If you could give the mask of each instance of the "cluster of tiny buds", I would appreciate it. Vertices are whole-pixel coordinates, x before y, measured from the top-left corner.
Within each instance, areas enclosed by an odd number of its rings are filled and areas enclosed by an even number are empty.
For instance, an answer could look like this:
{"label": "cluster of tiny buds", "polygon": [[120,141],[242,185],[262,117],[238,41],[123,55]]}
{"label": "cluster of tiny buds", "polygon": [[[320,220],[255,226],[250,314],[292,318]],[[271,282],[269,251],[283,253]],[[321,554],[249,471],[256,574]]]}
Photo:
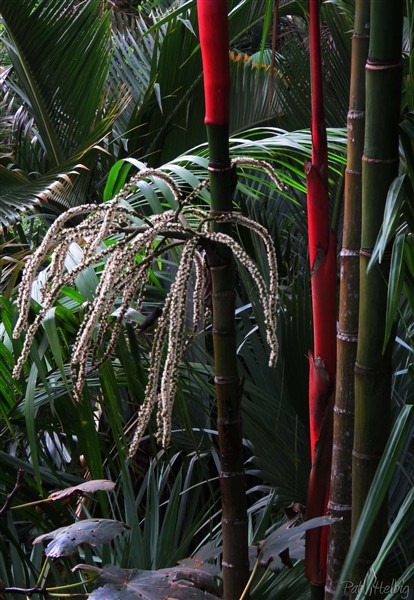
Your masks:
{"label": "cluster of tiny buds", "polygon": [[287,191],[288,187],[282,180],[269,162],[262,160],[255,159],[248,157],[240,156],[242,157],[236,157],[232,159],[232,165],[239,165],[243,166],[251,167],[255,169],[260,169],[266,172],[266,173],[273,182],[278,189],[283,192]]}
{"label": "cluster of tiny buds", "polygon": [[[137,417],[137,426],[129,451],[130,456],[134,455],[154,409],[157,405],[158,439],[163,446],[168,445],[171,433],[172,409],[178,383],[179,365],[187,346],[186,333],[189,319],[193,323],[189,330],[192,335],[199,329],[207,271],[207,266],[198,249],[204,240],[224,244],[231,249],[236,260],[246,268],[257,288],[264,315],[267,340],[270,350],[269,365],[274,366],[277,360],[278,348],[276,329],[278,275],[275,248],[271,237],[264,227],[240,213],[214,213],[195,207],[191,202],[195,197],[194,191],[183,200],[177,185],[171,176],[158,169],[143,169],[119,192],[113,200],[101,205],[89,204],[70,209],[53,223],[40,245],[26,264],[18,296],[19,317],[13,334],[16,338],[26,329],[26,334],[22,351],[13,372],[14,377],[19,378],[28,356],[34,337],[44,318],[58,298],[61,288],[75,284],[76,279],[83,270],[101,260],[104,265],[93,301],[85,307],[83,320],[73,346],[71,360],[74,399],[80,400],[88,374],[99,367],[113,352],[128,309],[133,304],[140,311],[151,264],[169,248],[166,240],[179,240],[183,247],[175,279],[167,296],[153,339],[145,398]],[[126,201],[141,179],[162,180],[171,191],[179,207],[178,211],[166,211],[143,221]],[[269,266],[268,284],[248,255],[234,238],[227,234],[209,231],[211,221],[234,223],[248,228],[261,238],[265,247]],[[31,325],[28,321],[29,309],[33,283],[53,250],[52,260],[43,272],[42,308]],[[234,164],[261,167],[275,180],[280,181],[269,164],[242,157],[234,160]],[[67,256],[73,244],[82,245],[82,258],[74,268],[66,269]],[[208,183],[204,179],[196,189],[198,194]],[[104,242],[115,235],[117,241],[108,245]],[[192,306],[192,317],[187,316],[188,305]],[[109,332],[109,340],[103,353],[102,348]],[[194,282],[189,284],[194,273]]]}

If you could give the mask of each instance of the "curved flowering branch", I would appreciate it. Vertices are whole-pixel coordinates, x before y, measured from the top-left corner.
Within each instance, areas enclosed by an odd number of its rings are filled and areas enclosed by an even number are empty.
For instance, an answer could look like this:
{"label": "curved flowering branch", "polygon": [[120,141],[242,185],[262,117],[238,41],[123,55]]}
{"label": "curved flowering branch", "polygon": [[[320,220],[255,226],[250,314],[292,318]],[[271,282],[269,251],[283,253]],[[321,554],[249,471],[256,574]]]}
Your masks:
{"label": "curved flowering branch", "polygon": [[[167,296],[153,339],[145,398],[138,413],[136,429],[129,451],[131,457],[135,453],[153,411],[157,406],[158,440],[163,446],[169,445],[172,409],[177,387],[179,365],[191,336],[199,330],[207,278],[207,265],[199,250],[205,242],[223,244],[231,249],[237,261],[246,268],[257,287],[264,314],[267,342],[270,348],[269,365],[274,366],[277,360],[278,344],[276,335],[277,263],[273,241],[265,228],[247,217],[236,212],[223,214],[207,212],[190,204],[208,181],[203,181],[185,198],[181,198],[180,191],[172,178],[161,170],[143,169],[125,186],[113,200],[99,206],[90,204],[70,209],[53,223],[40,246],[33,254],[25,267],[17,301],[20,314],[13,333],[16,338],[26,329],[26,334],[22,351],[13,372],[14,377],[19,377],[30,350],[34,337],[46,314],[56,301],[62,287],[75,284],[76,279],[83,270],[99,262],[103,267],[93,301],[88,305],[72,349],[71,366],[74,399],[79,402],[88,375],[110,357],[117,342],[127,310],[133,303],[137,311],[141,308],[149,271],[155,259],[179,242],[182,246],[181,257],[175,279]],[[143,178],[159,178],[168,185],[180,209],[152,216],[144,222],[125,200]],[[263,240],[269,264],[269,282],[268,286],[253,262],[237,241],[227,234],[210,231],[209,227],[212,222],[226,222],[249,228]],[[44,281],[41,291],[42,308],[30,326],[28,320],[32,286],[38,273],[52,252],[52,258],[45,270]],[[81,261],[71,271],[65,268],[67,255],[73,243],[82,245],[83,253]],[[263,168],[279,185],[279,180],[269,164],[244,158],[236,159],[234,163]],[[104,242],[115,235],[117,241],[108,246]],[[192,306],[191,316],[186,314],[188,306]],[[194,273],[194,285],[190,287],[189,282]],[[192,228],[186,217],[193,222]]]}
{"label": "curved flowering branch", "polygon": [[[258,269],[248,255],[236,241],[230,236],[226,234],[217,232],[206,232],[199,237],[224,244],[230,248],[238,262],[246,268],[257,287],[264,314],[264,320],[266,328],[266,335],[268,344],[270,348],[269,362],[269,366],[273,368],[276,364],[278,355],[278,344],[276,332],[276,313],[275,309],[276,301],[276,291],[275,289],[272,297],[272,288],[267,289],[265,282]],[[277,275],[277,271],[271,274],[271,280],[276,283]],[[270,269],[274,266],[269,260]]]}
{"label": "curved flowering branch", "polygon": [[255,159],[248,157],[241,156],[232,159],[232,165],[239,165],[264,170],[271,180],[275,183],[276,187],[282,191],[286,191],[287,187],[269,162],[262,160]]}

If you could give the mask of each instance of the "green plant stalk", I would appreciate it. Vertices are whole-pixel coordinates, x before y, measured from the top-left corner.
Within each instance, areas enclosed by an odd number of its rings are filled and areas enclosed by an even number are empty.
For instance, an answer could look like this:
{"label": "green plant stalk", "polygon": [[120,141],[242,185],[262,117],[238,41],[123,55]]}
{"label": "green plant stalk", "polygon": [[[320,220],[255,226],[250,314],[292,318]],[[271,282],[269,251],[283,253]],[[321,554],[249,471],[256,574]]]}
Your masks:
{"label": "green plant stalk", "polygon": [[339,325],[337,337],[337,365],[334,416],[330,495],[327,511],[334,516],[343,519],[332,525],[329,531],[327,562],[327,579],[325,589],[325,600],[333,599],[350,541],[352,497],[352,459],[354,416],[354,367],[356,359],[357,346],[359,297],[359,253],[361,241],[362,158],[364,142],[365,112],[365,67],[368,54],[370,1],[366,0],[356,0],[355,7],[354,30],[352,41],[352,51],[349,111],[347,116],[348,142],[347,167],[345,173],[344,218],[342,248],[340,256],[340,288]]}
{"label": "green plant stalk", "polygon": [[[220,244],[207,244],[205,248],[212,281],[213,343],[217,408],[217,427],[219,440],[223,554],[222,559],[223,583],[223,600],[240,600],[249,580],[248,531],[241,416],[241,383],[238,373],[235,316],[235,266],[231,251]],[[229,99],[230,84],[227,0],[197,0],[199,31],[203,65],[206,112],[205,117],[209,150],[209,175],[212,213],[232,212],[233,172],[229,152]],[[215,231],[231,234],[231,224],[215,224]],[[248,591],[244,597],[249,598]]]}
{"label": "green plant stalk", "polygon": [[[248,526],[246,504],[246,490],[242,441],[241,402],[242,393],[237,364],[235,317],[235,268],[231,253],[226,249],[220,247],[219,252],[207,252],[212,280],[213,338],[215,372],[215,383],[218,415],[217,422],[220,456],[220,482],[222,503],[223,577],[224,600],[238,600],[245,589],[249,576],[248,545]],[[210,171],[211,206],[212,211],[228,211],[232,210],[231,191],[231,175],[228,144],[228,130],[227,126],[207,125],[210,155],[210,168],[216,169],[219,164],[220,171]],[[229,234],[229,225],[217,224],[215,229]]]}
{"label": "green plant stalk", "polygon": [[[394,2],[372,2],[369,52],[366,70],[366,116],[365,139],[362,173],[363,180],[362,197],[362,233],[360,257],[360,292],[357,358],[355,368],[355,418],[352,487],[352,532],[356,528],[372,481],[386,443],[389,431],[391,382],[391,343],[383,353],[387,294],[387,281],[389,269],[389,258],[367,271],[368,264],[381,226],[388,189],[398,173],[398,124],[400,111],[402,66],[401,61],[401,50],[403,11],[403,0]],[[352,578],[356,584],[363,580],[368,567],[376,556],[387,531],[387,506],[385,501],[364,545]]]}
{"label": "green plant stalk", "polygon": [[344,563],[334,600],[340,600],[342,588],[351,580],[351,573],[380,510],[384,499],[387,494],[394,473],[410,433],[413,405],[405,405],[400,411],[394,424],[379,465],[374,478],[357,526],[353,532],[350,548]]}

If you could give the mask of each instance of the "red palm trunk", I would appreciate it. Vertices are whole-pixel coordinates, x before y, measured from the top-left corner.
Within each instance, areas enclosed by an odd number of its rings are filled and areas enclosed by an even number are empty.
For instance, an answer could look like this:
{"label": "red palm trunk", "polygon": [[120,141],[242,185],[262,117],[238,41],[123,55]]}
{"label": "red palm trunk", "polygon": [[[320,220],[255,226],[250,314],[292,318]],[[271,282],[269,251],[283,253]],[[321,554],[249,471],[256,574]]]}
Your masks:
{"label": "red palm trunk", "polygon": [[[328,153],[323,101],[322,67],[320,41],[320,0],[310,0],[310,26],[312,97],[312,162],[306,165],[309,251],[311,271],[312,301],[314,340],[314,352],[310,354],[310,375],[309,398],[312,469],[309,482],[307,504],[307,518],[323,515],[328,501],[332,439],[332,395],[334,387],[336,364],[336,236],[330,229],[328,183]],[[306,575],[314,586],[323,586],[326,578],[326,562],[327,532],[325,528],[307,531],[306,542]]]}

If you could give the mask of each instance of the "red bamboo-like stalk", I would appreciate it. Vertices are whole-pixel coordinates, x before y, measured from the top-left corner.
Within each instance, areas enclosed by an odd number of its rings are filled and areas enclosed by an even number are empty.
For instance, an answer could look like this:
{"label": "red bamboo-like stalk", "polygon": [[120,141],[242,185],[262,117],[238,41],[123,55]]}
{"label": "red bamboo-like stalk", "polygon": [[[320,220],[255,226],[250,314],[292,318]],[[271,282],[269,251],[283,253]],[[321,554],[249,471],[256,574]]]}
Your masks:
{"label": "red bamboo-like stalk", "polygon": [[[311,276],[314,346],[314,352],[310,354],[310,376],[309,399],[312,468],[308,487],[307,508],[307,519],[319,516],[325,512],[329,491],[330,467],[332,440],[332,396],[334,387],[336,364],[336,236],[330,227],[328,185],[328,157],[327,140],[324,113],[322,67],[320,37],[320,0],[309,0],[310,14],[311,81],[312,99],[312,161],[306,165],[307,187],[308,233]],[[305,566],[306,574],[313,586],[319,588],[322,595],[326,577],[326,561],[327,533],[326,529],[315,529],[306,533],[306,555]]]}
{"label": "red bamboo-like stalk", "polygon": [[[235,317],[235,269],[231,252],[218,246],[206,251],[212,280],[213,338],[217,408],[217,423],[220,457],[220,482],[222,506],[223,572],[223,600],[239,600],[249,578],[248,536],[241,419],[241,387],[238,374]],[[227,0],[197,0],[199,30],[203,64],[206,110],[205,120],[209,144],[209,173],[212,211],[223,213],[232,211],[232,169],[229,154],[229,94],[230,84]],[[216,230],[231,234],[231,225],[222,223],[213,225]]]}
{"label": "red bamboo-like stalk", "polygon": [[226,0],[197,0],[197,8],[200,42],[203,65],[205,108],[205,126],[224,126],[228,128],[229,122],[229,104],[230,84],[229,61],[229,46],[227,4]]}

